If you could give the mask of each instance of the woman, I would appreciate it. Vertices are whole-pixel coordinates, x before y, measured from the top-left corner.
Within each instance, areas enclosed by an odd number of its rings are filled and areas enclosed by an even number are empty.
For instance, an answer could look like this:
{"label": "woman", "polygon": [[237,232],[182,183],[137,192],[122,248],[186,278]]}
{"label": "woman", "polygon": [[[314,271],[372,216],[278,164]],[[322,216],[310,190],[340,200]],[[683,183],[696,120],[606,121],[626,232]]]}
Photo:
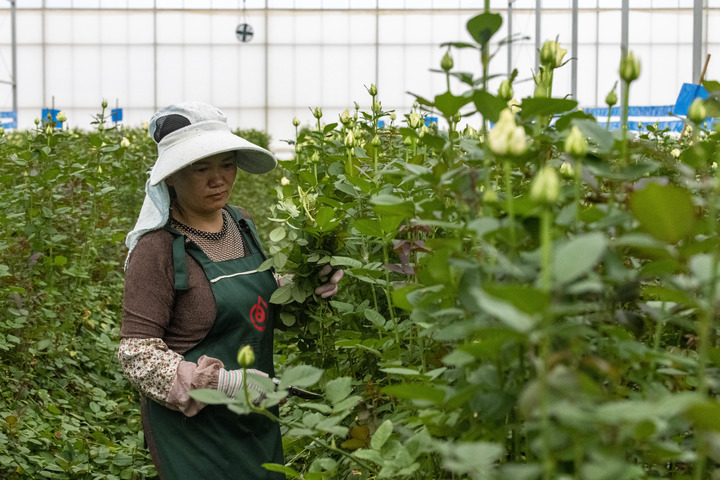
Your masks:
{"label": "woman", "polygon": [[[237,415],[223,406],[205,405],[188,396],[191,390],[203,388],[217,389],[234,397],[243,383],[243,372],[236,361],[238,349],[249,344],[255,352],[254,368],[247,371],[273,377],[273,326],[278,307],[268,301],[278,281],[271,271],[256,271],[265,258],[250,215],[227,204],[238,169],[257,174],[270,171],[278,164],[272,153],[232,134],[221,111],[199,101],[167,106],[152,116],[148,131],[158,145],[158,157],[146,186],[146,197],[135,228],[129,235],[121,337],[118,357],[126,375],[142,394],[141,410],[146,441],[159,474],[164,479],[279,479],[284,477],[261,468],[263,463],[283,463],[279,426],[259,414]],[[328,283],[315,291],[324,298],[334,294],[343,271],[338,270]],[[248,387],[260,389],[252,384],[252,375],[248,375]]]}

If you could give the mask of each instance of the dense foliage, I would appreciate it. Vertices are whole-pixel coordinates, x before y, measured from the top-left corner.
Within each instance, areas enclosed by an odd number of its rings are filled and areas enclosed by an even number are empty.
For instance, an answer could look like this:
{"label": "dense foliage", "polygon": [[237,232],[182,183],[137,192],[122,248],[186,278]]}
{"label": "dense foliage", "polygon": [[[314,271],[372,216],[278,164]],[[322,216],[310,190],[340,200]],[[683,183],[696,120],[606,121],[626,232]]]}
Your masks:
{"label": "dense foliage", "polygon": [[[321,108],[315,109],[316,127],[297,131],[295,160],[285,164],[287,181],[278,187],[268,266],[295,274],[293,282],[279,289],[271,300],[284,304],[281,365],[286,365],[285,385],[321,383],[326,402],[292,401],[283,419],[289,466],[268,466],[294,478],[497,479],[579,479],[720,478],[720,406],[717,402],[720,356],[716,336],[718,268],[718,133],[703,126],[707,116],[717,116],[719,83],[706,82],[712,98],[692,105],[686,130],[681,136],[649,126],[641,135],[607,130],[569,98],[552,98],[553,70],[563,67],[566,52],[555,41],[544,44],[533,97],[512,101],[512,78],[503,82],[497,94],[488,91],[489,40],[501,25],[501,17],[487,12],[470,20],[467,26],[475,44],[448,44],[440,73],[448,76],[448,90],[430,99],[417,97],[417,108],[401,117],[383,109],[376,87],[369,86],[371,111],[344,112],[336,122],[325,123]],[[327,263],[347,271],[340,294],[329,302],[313,297],[318,272]],[[451,51],[468,47],[480,52],[483,75],[454,71]],[[623,105],[640,70],[639,63],[630,52],[620,60]],[[447,132],[424,124],[425,111],[440,113],[450,126]],[[258,408],[204,392],[196,393],[209,401],[230,403],[239,413]],[[484,119],[474,127],[456,128],[464,117],[475,118],[478,111]],[[613,90],[607,102],[618,102]]]}
{"label": "dense foliage", "polygon": [[[277,403],[290,385],[318,390],[325,398],[312,402],[291,398],[281,409],[287,465],[267,465],[295,479],[599,479],[720,478],[720,421],[717,327],[718,267],[718,132],[704,126],[704,118],[718,116],[719,83],[706,82],[711,98],[692,107],[683,136],[649,127],[639,136],[607,130],[570,99],[552,97],[552,72],[563,65],[564,50],[554,42],[544,44],[533,97],[513,101],[511,76],[495,94],[488,90],[489,43],[503,19],[487,12],[467,22],[474,43],[448,44],[439,74],[448,76],[447,90],[431,99],[419,97],[411,113],[385,112],[377,88],[368,86],[371,109],[344,113],[328,123],[318,107],[314,112],[317,125],[297,130],[294,158],[268,177],[240,176],[232,201],[255,213],[271,257],[264,266],[295,275],[272,298],[284,306],[275,357],[283,383],[257,406],[243,398],[231,401],[218,392],[200,391],[194,395],[242,413]],[[3,180],[0,249],[0,293],[6,306],[0,318],[0,371],[7,381],[0,400],[0,442],[10,447],[0,454],[2,478],[151,478],[155,474],[143,449],[136,395],[121,376],[115,358],[122,291],[123,240],[138,212],[147,169],[154,160],[154,146],[145,131],[107,127],[102,109],[93,133],[53,129],[51,125],[0,137],[0,176]],[[327,263],[346,270],[339,295],[328,301],[314,297],[318,271]],[[480,75],[453,70],[452,50],[476,48],[482,62]],[[641,67],[630,53],[620,60],[624,106]],[[429,110],[450,124],[446,132],[424,121]],[[265,181],[276,186],[269,200]]]}
{"label": "dense foliage", "polygon": [[[0,403],[0,478],[140,479],[156,476],[142,441],[137,395],[123,377],[115,359],[121,310],[125,235],[133,226],[142,201],[147,173],[156,156],[156,146],[145,130],[110,126],[104,108],[96,119],[97,130],[90,132],[57,129],[44,120],[32,131],[3,134],[0,138],[0,178],[4,187],[0,194],[3,211],[0,217],[0,296],[4,303],[0,319],[0,374],[5,380]],[[278,180],[270,174],[259,184],[256,177],[239,176],[234,201],[255,212],[261,225],[269,212],[267,183]],[[267,147],[269,139],[266,133],[254,131],[236,132],[252,141]]]}

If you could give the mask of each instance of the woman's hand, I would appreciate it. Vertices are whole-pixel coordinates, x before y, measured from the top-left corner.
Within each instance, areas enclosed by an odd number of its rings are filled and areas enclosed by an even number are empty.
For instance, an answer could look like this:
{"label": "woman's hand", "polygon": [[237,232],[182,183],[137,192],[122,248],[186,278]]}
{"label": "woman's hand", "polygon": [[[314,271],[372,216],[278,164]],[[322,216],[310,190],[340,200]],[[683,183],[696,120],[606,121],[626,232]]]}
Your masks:
{"label": "woman's hand", "polygon": [[[343,270],[339,269],[332,275],[327,283],[320,286],[315,289],[315,294],[319,295],[323,298],[327,298],[334,295],[338,292],[338,283],[342,278],[344,274]],[[327,264],[321,270],[318,275],[321,277],[328,275],[332,270],[331,265]]]}

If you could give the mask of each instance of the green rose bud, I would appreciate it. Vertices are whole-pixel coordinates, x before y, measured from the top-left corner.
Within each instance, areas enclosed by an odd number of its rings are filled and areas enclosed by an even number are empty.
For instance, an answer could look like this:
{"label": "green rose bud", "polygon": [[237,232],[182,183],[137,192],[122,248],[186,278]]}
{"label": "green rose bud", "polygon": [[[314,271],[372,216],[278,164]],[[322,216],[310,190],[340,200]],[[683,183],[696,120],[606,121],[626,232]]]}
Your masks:
{"label": "green rose bud", "polygon": [[503,80],[500,85],[498,92],[499,97],[506,102],[512,99],[514,93],[513,91],[512,84],[507,80]]}
{"label": "green rose bud", "polygon": [[101,105],[103,109],[107,108],[108,104],[107,100],[105,99],[104,98],[101,104]]}
{"label": "green rose bud", "polygon": [[572,156],[575,157],[583,157],[587,154],[588,144],[585,137],[581,131],[577,126],[573,126],[564,144],[564,150]]}
{"label": "green rose bud", "polygon": [[390,116],[391,120],[391,121],[395,121],[397,117],[396,113],[393,111]]}
{"label": "green rose bud", "polygon": [[300,126],[301,122],[300,121],[297,117],[293,117],[292,124],[296,127]]}
{"label": "green rose bud", "polygon": [[449,51],[448,50],[442,58],[441,63],[441,67],[444,71],[448,72],[449,71],[453,68],[454,64],[453,58],[450,55]]}
{"label": "green rose bud", "polygon": [[5,132],[4,127],[0,126],[0,137],[5,135],[4,134]]}
{"label": "green rose bud", "polygon": [[40,124],[40,119],[36,117],[34,120],[34,123],[36,126]]}
{"label": "green rose bud", "polygon": [[617,95],[615,89],[616,89],[616,85],[614,85],[612,90],[608,93],[606,97],[605,102],[608,106],[610,108],[616,104],[618,100]]}
{"label": "green rose bud", "polygon": [[483,195],[483,201],[487,203],[495,203],[498,201],[498,197],[497,192],[493,189],[492,188],[482,193],[484,194]]}
{"label": "green rose bud", "polygon": [[255,356],[252,347],[249,345],[245,345],[238,351],[237,358],[238,365],[242,368],[248,368],[253,365],[255,360]]}
{"label": "green rose bud", "polygon": [[368,89],[369,94],[372,96],[376,96],[378,92],[377,89],[377,88],[372,82],[370,86]]}
{"label": "green rose bud", "polygon": [[640,74],[640,62],[636,60],[633,52],[631,51],[625,56],[621,60],[619,72],[621,77],[625,82],[630,83],[638,78]]}
{"label": "green rose bud", "polygon": [[344,138],[344,143],[346,147],[353,147],[355,144],[355,138],[352,131],[350,130],[349,130],[346,135],[345,140]]}
{"label": "green rose bud", "polygon": [[530,189],[530,195],[531,199],[539,203],[550,205],[556,201],[559,195],[559,178],[553,167],[545,166],[538,173],[532,183]]}
{"label": "green rose bud", "polygon": [[372,146],[377,147],[381,146],[381,140],[378,135],[375,135],[372,140],[371,143]]}
{"label": "green rose bud", "polygon": [[707,113],[702,99],[696,98],[692,103],[688,109],[687,118],[694,123],[699,124],[703,122],[707,117]]}
{"label": "green rose bud", "polygon": [[316,107],[313,112],[313,116],[317,119],[320,119],[322,116],[322,110],[320,107]]}
{"label": "green rose bud", "polygon": [[65,112],[61,111],[57,114],[56,118],[57,122],[65,122],[67,119]]}
{"label": "green rose bud", "polygon": [[372,107],[372,111],[375,113],[378,113],[382,111],[382,107],[381,102],[380,102],[376,100],[373,103]]}

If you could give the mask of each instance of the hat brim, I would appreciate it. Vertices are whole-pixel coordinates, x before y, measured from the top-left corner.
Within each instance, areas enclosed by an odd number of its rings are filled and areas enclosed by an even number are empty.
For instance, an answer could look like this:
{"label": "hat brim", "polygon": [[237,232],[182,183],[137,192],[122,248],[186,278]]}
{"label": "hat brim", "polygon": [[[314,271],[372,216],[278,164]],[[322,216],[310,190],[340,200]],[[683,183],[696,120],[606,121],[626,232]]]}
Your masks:
{"label": "hat brim", "polygon": [[150,174],[150,184],[155,185],[176,172],[199,160],[218,154],[232,151],[236,152],[235,159],[238,168],[253,174],[267,173],[275,168],[277,164],[277,160],[271,152],[248,141],[234,134],[229,130],[222,130],[208,131],[198,130],[196,135],[189,134],[192,126],[184,130],[181,142],[173,142],[173,136],[179,132],[174,132],[166,137],[161,143],[168,141],[159,155],[157,161]]}

